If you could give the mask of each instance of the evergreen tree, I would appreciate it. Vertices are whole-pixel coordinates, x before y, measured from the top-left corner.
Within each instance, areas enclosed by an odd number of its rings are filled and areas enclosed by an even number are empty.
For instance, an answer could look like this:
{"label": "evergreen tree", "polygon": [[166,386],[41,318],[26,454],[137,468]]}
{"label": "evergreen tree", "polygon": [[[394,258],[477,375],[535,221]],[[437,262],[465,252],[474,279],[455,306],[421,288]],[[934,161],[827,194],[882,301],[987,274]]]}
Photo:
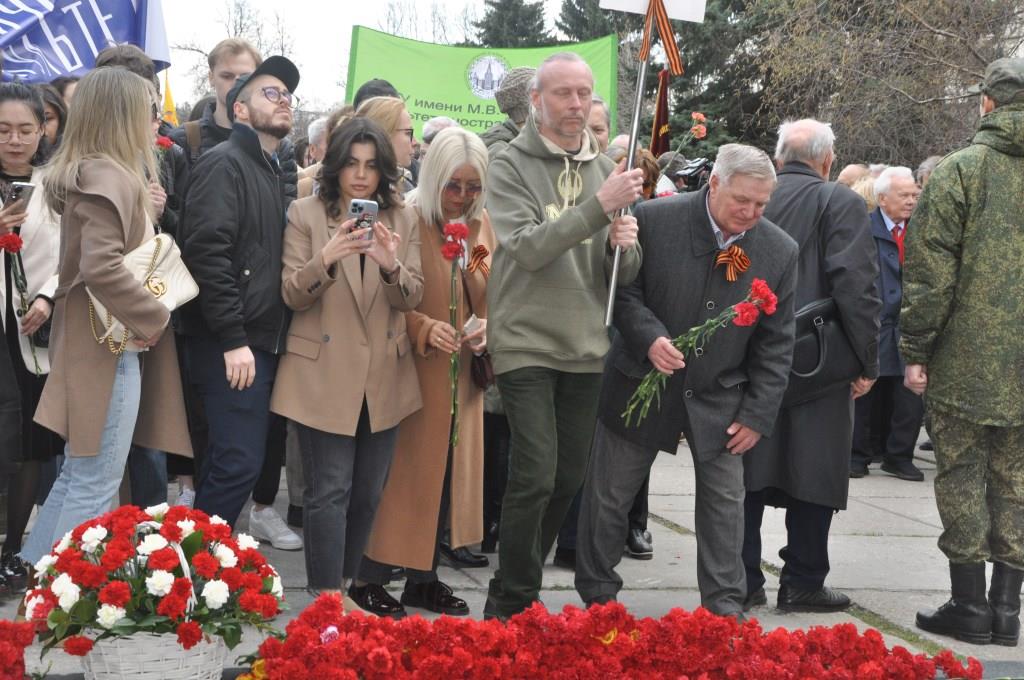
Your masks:
{"label": "evergreen tree", "polygon": [[617,30],[607,11],[599,9],[599,0],[563,0],[559,18],[556,21],[556,27],[570,40],[576,42],[583,42],[602,37]]}
{"label": "evergreen tree", "polygon": [[550,45],[554,44],[555,40],[545,27],[544,9],[541,1],[529,2],[525,0],[485,0],[486,9],[483,18],[474,24],[479,42],[482,46],[503,48],[508,47],[526,47]]}

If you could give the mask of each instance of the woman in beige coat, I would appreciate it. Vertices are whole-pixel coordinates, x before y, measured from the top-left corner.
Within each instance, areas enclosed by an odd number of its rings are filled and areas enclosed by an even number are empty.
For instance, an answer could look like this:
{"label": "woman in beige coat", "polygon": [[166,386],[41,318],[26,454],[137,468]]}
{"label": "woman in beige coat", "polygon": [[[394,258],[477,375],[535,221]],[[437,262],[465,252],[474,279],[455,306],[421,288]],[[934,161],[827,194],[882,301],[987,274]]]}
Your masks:
{"label": "woman in beige coat", "polygon": [[[399,422],[422,406],[404,313],[416,307],[422,296],[419,232],[413,212],[391,188],[399,174],[387,136],[375,123],[362,118],[348,122],[332,132],[320,174],[318,194],[292,203],[284,238],[282,295],[286,304],[295,312],[276,377],[270,409],[295,422],[305,481],[303,512],[304,544],[308,588],[314,592],[340,593],[346,580],[357,574],[392,457]],[[381,211],[373,227],[357,228],[355,220],[344,218],[353,199],[376,201]]]}
{"label": "woman in beige coat", "polygon": [[[44,185],[50,207],[61,215],[61,257],[51,344],[52,367],[36,413],[36,421],[67,439],[65,464],[45,503],[20,557],[35,564],[67,531],[107,510],[116,496],[131,443],[191,456],[173,337],[166,333],[170,312],[146,290],[124,265],[123,256],[154,236],[147,177],[156,175],[150,120],[156,115],[151,84],[123,69],[97,69],[82,79],[76,91],[62,145],[51,163]],[[120,353],[94,339],[87,289],[135,336]]]}
{"label": "woman in beige coat", "polygon": [[[482,537],[483,435],[483,392],[471,380],[470,367],[473,354],[486,348],[486,285],[495,238],[483,206],[488,151],[477,136],[459,128],[448,128],[436,135],[421,170],[415,203],[420,225],[424,286],[423,301],[406,318],[415,349],[415,361],[425,407],[402,422],[394,460],[359,577],[367,583],[361,597],[349,592],[357,603],[376,614],[403,617],[405,605],[451,615],[467,615],[470,609],[436,574],[439,544],[449,519],[451,544],[456,547],[479,542]],[[457,321],[452,327],[449,312],[452,264],[441,255],[444,224],[463,221],[469,228],[464,257],[456,277]],[[458,387],[458,442],[454,450],[450,447],[452,394],[449,374],[450,354],[460,352]],[[407,579],[400,603],[383,590],[391,572],[391,565],[405,566]],[[465,324],[474,313],[480,321],[476,332],[462,333]]]}

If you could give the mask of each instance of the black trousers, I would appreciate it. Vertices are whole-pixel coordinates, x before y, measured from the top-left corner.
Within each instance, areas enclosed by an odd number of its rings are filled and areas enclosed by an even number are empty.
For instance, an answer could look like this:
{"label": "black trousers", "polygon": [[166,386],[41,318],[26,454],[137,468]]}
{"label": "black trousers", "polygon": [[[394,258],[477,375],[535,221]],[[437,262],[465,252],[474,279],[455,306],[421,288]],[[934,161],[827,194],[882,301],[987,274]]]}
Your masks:
{"label": "black trousers", "polygon": [[777,489],[747,492],[744,504],[744,538],[742,554],[746,573],[747,593],[751,593],[762,587],[766,580],[761,568],[761,528],[765,506],[770,501],[786,508],[787,545],[780,550],[779,555],[785,562],[780,578],[780,583],[794,589],[814,591],[822,587],[830,568],[828,557],[828,536],[835,509],[793,498]]}
{"label": "black trousers", "polygon": [[[923,399],[903,386],[903,376],[881,376],[868,393],[855,401],[855,419],[852,452],[852,462],[870,464],[873,454],[872,439],[876,436],[880,439],[882,459],[890,462],[911,461],[922,424],[924,413]],[[872,418],[872,413],[878,413],[877,418]]]}
{"label": "black trousers", "polygon": [[506,415],[484,412],[484,454],[483,521],[484,532],[488,532],[492,523],[500,522],[501,508],[508,477],[511,431]]}

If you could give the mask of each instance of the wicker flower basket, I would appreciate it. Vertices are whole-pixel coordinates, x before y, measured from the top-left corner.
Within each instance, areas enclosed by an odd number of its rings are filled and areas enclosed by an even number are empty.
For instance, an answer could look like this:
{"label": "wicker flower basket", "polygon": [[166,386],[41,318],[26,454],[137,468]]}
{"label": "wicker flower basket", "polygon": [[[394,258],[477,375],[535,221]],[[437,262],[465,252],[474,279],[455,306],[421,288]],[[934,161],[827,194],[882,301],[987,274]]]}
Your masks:
{"label": "wicker flower basket", "polygon": [[128,637],[105,639],[97,642],[90,653],[82,658],[85,680],[220,680],[228,650],[222,638],[218,636],[203,640],[189,650],[184,650],[174,634],[137,633]]}

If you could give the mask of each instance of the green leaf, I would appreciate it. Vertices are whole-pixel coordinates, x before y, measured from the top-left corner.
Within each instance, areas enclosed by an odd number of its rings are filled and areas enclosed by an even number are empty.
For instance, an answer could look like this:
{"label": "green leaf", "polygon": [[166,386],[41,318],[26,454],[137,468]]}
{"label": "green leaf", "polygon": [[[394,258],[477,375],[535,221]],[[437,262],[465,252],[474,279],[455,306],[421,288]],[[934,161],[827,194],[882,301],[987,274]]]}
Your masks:
{"label": "green leaf", "polygon": [[95,600],[83,598],[78,600],[72,607],[69,613],[70,619],[76,623],[83,625],[88,625],[94,622],[97,612],[97,605]]}
{"label": "green leaf", "polygon": [[220,633],[229,649],[232,649],[240,643],[242,633],[241,626],[237,624],[228,624],[220,626]]}
{"label": "green leaf", "polygon": [[192,559],[202,547],[203,537],[202,533],[197,531],[191,534],[182,541],[180,545],[183,552],[190,564]]}

